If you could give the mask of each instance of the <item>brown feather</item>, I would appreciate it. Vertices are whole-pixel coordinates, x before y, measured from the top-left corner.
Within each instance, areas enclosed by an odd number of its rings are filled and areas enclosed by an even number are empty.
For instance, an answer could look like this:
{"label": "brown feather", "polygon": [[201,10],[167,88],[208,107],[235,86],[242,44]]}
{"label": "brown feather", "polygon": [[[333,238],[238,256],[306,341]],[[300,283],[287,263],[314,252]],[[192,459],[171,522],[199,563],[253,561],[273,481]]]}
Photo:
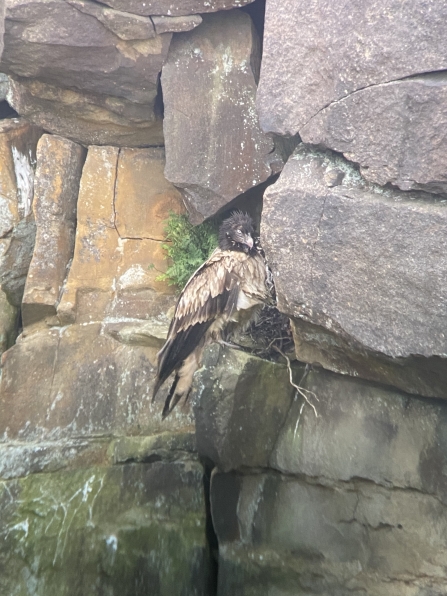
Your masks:
{"label": "brown feather", "polygon": [[209,258],[189,279],[179,297],[165,344],[158,354],[157,376],[153,394],[153,400],[159,389],[173,371],[177,372],[175,379],[167,398],[163,411],[163,418],[168,414],[183,395],[187,397],[192,381],[192,376],[200,362],[203,348],[221,334],[221,330],[231,321],[231,326],[240,323],[245,324],[261,303],[270,301],[271,297],[266,284],[266,263],[261,253],[256,248],[250,251],[234,250],[224,250],[217,248]]}

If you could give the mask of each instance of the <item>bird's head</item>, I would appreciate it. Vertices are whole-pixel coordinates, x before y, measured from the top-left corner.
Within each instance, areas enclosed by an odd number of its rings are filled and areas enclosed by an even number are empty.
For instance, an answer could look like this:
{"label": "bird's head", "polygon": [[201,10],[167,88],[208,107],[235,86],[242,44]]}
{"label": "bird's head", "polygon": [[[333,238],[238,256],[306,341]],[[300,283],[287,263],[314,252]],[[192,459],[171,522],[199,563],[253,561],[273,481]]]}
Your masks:
{"label": "bird's head", "polygon": [[231,213],[230,217],[223,221],[219,229],[219,247],[223,250],[233,250],[242,251],[248,253],[252,251],[255,245],[254,238],[254,234],[253,221],[249,215],[240,211],[235,211]]}

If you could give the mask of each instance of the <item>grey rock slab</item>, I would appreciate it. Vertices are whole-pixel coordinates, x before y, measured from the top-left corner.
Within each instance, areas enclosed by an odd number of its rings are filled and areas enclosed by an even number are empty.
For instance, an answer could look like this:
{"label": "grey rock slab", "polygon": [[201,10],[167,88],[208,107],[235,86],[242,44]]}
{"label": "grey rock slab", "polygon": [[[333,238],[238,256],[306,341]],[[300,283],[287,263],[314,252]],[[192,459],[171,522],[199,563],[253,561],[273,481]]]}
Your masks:
{"label": "grey rock slab", "polygon": [[3,35],[4,37],[4,22],[5,8],[5,4],[6,0],[0,0],[0,60],[2,55],[4,44]]}
{"label": "grey rock slab", "polygon": [[[444,330],[447,323],[446,283],[447,205],[423,194],[385,190],[367,184],[353,167],[342,159],[302,148],[287,163],[279,180],[266,191],[261,236],[268,260],[274,272],[280,310],[291,316],[325,328],[333,334],[356,342],[359,349],[368,349],[393,358],[417,355],[426,357],[447,355],[447,340]],[[328,185],[323,176],[335,168],[345,173],[342,182],[337,186]]]}
{"label": "grey rock slab", "polygon": [[201,24],[203,19],[200,15],[188,15],[186,16],[179,16],[175,17],[163,16],[155,16],[151,19],[154,25],[156,33],[160,34],[168,32],[182,32],[189,31]]}
{"label": "grey rock slab", "polygon": [[302,475],[346,482],[360,478],[383,486],[414,490],[433,495],[447,505],[447,483],[441,471],[447,464],[446,439],[444,429],[447,417],[447,405],[443,401],[418,398],[375,384],[327,372],[320,369],[311,371],[301,385],[316,409],[318,418],[311,408],[301,397],[293,403],[271,455],[270,466],[284,474]]}
{"label": "grey rock slab", "polygon": [[86,14],[93,16],[101,22],[105,27],[111,31],[121,39],[126,40],[149,39],[155,37],[155,31],[153,23],[149,17],[144,17],[126,12],[120,11],[105,7],[95,2],[88,0],[67,0],[69,4]]}
{"label": "grey rock slab", "polygon": [[159,73],[167,53],[172,34],[166,34],[148,39],[127,41],[120,39],[96,18],[79,10],[64,0],[14,0],[7,8],[5,24],[5,49],[2,59],[2,68],[4,72],[22,77],[36,79],[45,83],[67,88],[123,98],[135,103],[150,104],[156,96]]}
{"label": "grey rock slab", "polygon": [[36,225],[36,238],[34,250],[26,281],[22,306],[23,325],[28,325],[48,316],[56,315],[56,308],[74,249],[76,224],[77,202],[81,175],[86,153],[85,148],[64,138],[46,134],[41,137],[37,146],[37,163],[34,188],[33,212]]}
{"label": "grey rock slab", "polygon": [[4,101],[6,98],[9,86],[9,81],[8,76],[2,73],[0,73],[0,101]]}
{"label": "grey rock slab", "polygon": [[156,95],[154,90],[152,98],[147,104],[138,104],[121,97],[116,97],[72,89],[67,89],[32,79],[11,77],[7,98],[9,104],[29,121],[51,133],[63,136],[77,142],[87,145],[108,145],[132,147],[136,146],[163,145],[162,119],[156,107]]}
{"label": "grey rock slab", "polygon": [[315,479],[267,473],[257,474],[213,473],[211,488],[211,508],[214,526],[219,540],[219,596],[254,596],[258,594],[277,594],[282,596],[325,594],[336,596],[371,594],[375,596],[430,594],[441,596],[445,591],[446,574],[445,569],[447,519],[444,506],[433,496],[409,490],[391,490],[360,480],[350,483],[325,483]]}
{"label": "grey rock slab", "polygon": [[201,13],[212,12],[240,7],[253,2],[253,0],[185,0],[174,2],[171,0],[104,0],[103,3],[117,9],[141,15],[156,15],[179,16]]}
{"label": "grey rock slab", "polygon": [[27,594],[31,585],[33,594],[51,596],[88,594],[94,596],[102,594],[129,596],[139,594],[167,594],[178,596],[185,594],[206,595],[209,578],[210,564],[206,538],[202,467],[197,461],[175,463],[131,464],[116,466],[86,466],[82,469],[33,474],[27,477],[0,483],[0,505],[2,512],[0,559],[4,565],[0,581],[0,592],[4,594]]}
{"label": "grey rock slab", "polygon": [[249,15],[241,11],[204,15],[200,27],[174,38],[161,75],[165,110],[164,129],[166,152],[166,178],[183,190],[187,207],[195,223],[213,215],[235,197],[266,180],[272,173],[272,163],[276,158],[273,141],[265,136],[260,129],[255,104],[257,71],[260,58],[259,40]]}
{"label": "grey rock slab", "polygon": [[303,142],[324,146],[344,154],[346,158],[361,165],[361,173],[366,179],[381,185],[392,183],[403,190],[420,189],[437,193],[447,193],[447,166],[445,162],[447,143],[444,132],[447,126],[447,115],[445,107],[447,102],[447,77],[445,73],[434,73],[391,83],[373,86],[353,93],[347,97],[331,104],[316,115],[299,131]]}
{"label": "grey rock slab", "polygon": [[260,359],[244,352],[230,349],[223,349],[216,345],[206,351],[202,369],[197,373],[191,398],[195,403],[194,409],[196,424],[196,441],[199,454],[211,460],[222,470],[229,470],[244,467],[264,467],[268,465],[269,458],[280,430],[285,421],[294,396],[294,388],[290,385],[287,368],[283,365]]}
{"label": "grey rock slab", "polygon": [[411,0],[405,3],[385,0],[375,0],[366,6],[356,0],[350,0],[342,4],[326,0],[315,0],[311,5],[305,0],[268,0],[266,7],[263,60],[257,101],[262,129],[284,135],[294,135],[318,112],[333,102],[363,88],[426,72],[447,69],[447,39],[445,35],[445,23],[447,16],[447,4],[434,0]]}
{"label": "grey rock slab", "polygon": [[133,345],[137,345],[153,347],[160,349],[164,344],[168,334],[169,326],[169,321],[167,318],[162,320],[154,318],[148,321],[144,321],[136,323],[128,323],[124,322],[118,323],[104,323],[104,331],[118,341],[124,344]]}
{"label": "grey rock slab", "polygon": [[[85,323],[59,328],[43,329],[23,337],[4,355],[2,379],[0,389],[0,442],[19,441],[62,440],[95,436],[152,435],[166,430],[166,425],[161,418],[162,402],[164,393],[160,392],[159,400],[152,404],[151,396],[155,373],[157,348],[123,345],[102,332],[101,325]],[[193,427],[192,408],[189,402],[185,407],[178,407],[169,418],[169,430],[173,432],[181,430],[191,431]]]}

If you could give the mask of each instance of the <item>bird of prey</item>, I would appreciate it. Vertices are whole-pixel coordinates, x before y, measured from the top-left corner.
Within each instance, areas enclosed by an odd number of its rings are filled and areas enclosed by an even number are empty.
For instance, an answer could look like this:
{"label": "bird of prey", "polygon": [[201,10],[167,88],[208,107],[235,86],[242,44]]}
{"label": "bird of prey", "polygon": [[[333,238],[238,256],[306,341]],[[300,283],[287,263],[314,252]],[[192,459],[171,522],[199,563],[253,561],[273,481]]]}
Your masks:
{"label": "bird of prey", "polygon": [[220,226],[218,238],[218,246],[206,262],[201,265],[190,278],[180,294],[170,326],[166,342],[158,354],[158,364],[152,402],[160,387],[175,370],[175,377],[165,402],[162,414],[163,419],[169,414],[183,396],[187,400],[191,387],[194,373],[200,366],[204,347],[214,341],[222,341],[222,332],[229,334],[237,328],[246,327],[250,321],[261,309],[264,303],[273,303],[271,273],[266,263],[262,250],[255,241],[252,217],[239,211],[234,211]]}

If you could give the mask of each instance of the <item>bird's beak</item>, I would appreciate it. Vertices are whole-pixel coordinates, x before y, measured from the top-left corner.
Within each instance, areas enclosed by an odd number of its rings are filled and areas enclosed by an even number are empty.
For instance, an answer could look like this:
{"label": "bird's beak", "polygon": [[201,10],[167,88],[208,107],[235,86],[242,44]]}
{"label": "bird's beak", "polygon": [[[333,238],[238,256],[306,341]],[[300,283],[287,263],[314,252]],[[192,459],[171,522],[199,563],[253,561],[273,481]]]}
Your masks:
{"label": "bird's beak", "polygon": [[251,250],[253,247],[253,239],[251,235],[246,235],[244,238],[245,243]]}

